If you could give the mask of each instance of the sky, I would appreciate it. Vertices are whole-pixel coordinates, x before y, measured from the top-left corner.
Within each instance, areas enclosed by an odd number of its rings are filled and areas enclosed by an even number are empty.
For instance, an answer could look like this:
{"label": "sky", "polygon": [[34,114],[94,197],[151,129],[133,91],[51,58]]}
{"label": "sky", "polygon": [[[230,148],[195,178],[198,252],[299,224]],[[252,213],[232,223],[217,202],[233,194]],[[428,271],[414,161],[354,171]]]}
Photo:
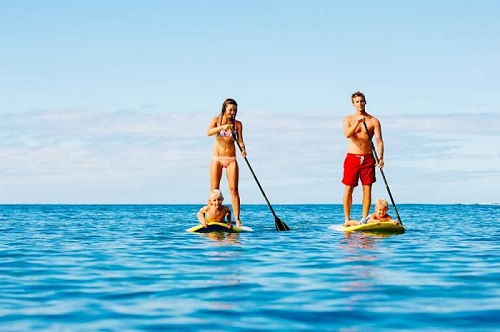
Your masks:
{"label": "sky", "polygon": [[[385,184],[378,170],[372,196],[388,198],[387,186],[397,203],[465,204],[500,203],[500,132],[500,103],[497,97],[500,90],[500,2],[483,0],[359,1],[202,1],[198,0],[140,1],[0,0],[0,204],[28,203],[39,204],[205,204],[209,188],[209,168],[214,138],[206,135],[210,120],[218,114],[225,98],[235,98],[238,103],[238,118],[242,123],[248,159],[271,204],[341,204],[344,189],[341,180],[347,141],[342,132],[342,118],[355,112],[349,96],[359,89],[367,95],[367,111],[381,120],[385,149]],[[266,204],[244,160],[240,158],[240,195],[243,204]],[[354,203],[361,203],[361,187],[355,188]],[[228,198],[227,180],[223,177],[220,187]]]}

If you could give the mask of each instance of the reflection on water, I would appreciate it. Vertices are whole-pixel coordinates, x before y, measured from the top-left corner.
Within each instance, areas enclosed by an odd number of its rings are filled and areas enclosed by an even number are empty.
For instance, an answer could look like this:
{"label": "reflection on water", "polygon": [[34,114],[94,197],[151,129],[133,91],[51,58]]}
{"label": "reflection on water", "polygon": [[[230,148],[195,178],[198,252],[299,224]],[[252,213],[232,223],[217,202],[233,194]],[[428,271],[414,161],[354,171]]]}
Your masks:
{"label": "reflection on water", "polygon": [[360,232],[345,232],[345,237],[340,240],[339,244],[339,248],[346,250],[349,252],[357,252],[357,249],[375,249],[378,242],[377,239],[384,237],[386,237],[386,234],[377,234],[373,235]]}
{"label": "reflection on water", "polygon": [[342,257],[343,264],[339,272],[343,276],[342,291],[349,293],[354,293],[349,298],[346,309],[354,311],[361,301],[367,297],[364,293],[369,293],[373,288],[378,275],[377,271],[378,267],[377,262],[377,251],[380,244],[378,235],[374,236],[359,232],[353,232],[349,233],[345,233],[345,237],[340,240],[338,247],[347,254]]}
{"label": "reflection on water", "polygon": [[236,233],[214,232],[209,233],[203,233],[195,234],[211,240],[206,242],[207,246],[204,250],[200,251],[200,254],[206,257],[207,263],[198,267],[203,273],[205,279],[198,291],[198,296],[204,304],[209,312],[216,312],[219,314],[225,311],[231,311],[237,309],[232,295],[228,297],[223,294],[231,293],[231,289],[241,284],[242,272],[240,265],[233,262],[238,262],[241,253],[237,250],[233,250],[233,248],[241,246],[240,238],[240,234]]}
{"label": "reflection on water", "polygon": [[207,238],[211,240],[215,241],[215,244],[222,245],[241,245],[240,241],[239,240],[239,233],[232,233],[216,232],[213,232],[209,233],[196,233]]}

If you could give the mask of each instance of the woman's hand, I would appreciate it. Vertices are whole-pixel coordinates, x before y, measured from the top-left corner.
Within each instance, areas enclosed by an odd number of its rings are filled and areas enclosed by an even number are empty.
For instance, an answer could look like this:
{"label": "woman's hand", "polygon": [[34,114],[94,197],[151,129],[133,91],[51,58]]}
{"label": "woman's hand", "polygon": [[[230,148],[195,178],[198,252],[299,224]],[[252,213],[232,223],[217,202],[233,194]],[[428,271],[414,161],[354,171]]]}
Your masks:
{"label": "woman's hand", "polygon": [[228,131],[232,131],[233,129],[233,124],[229,123],[230,124],[225,124],[220,126],[223,130]]}

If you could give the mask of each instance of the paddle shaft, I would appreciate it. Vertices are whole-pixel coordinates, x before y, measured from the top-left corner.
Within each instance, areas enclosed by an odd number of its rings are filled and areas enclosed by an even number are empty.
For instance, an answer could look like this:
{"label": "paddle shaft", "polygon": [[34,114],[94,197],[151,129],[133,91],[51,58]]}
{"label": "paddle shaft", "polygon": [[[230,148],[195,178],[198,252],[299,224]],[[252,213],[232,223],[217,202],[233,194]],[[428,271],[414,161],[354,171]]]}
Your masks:
{"label": "paddle shaft", "polygon": [[382,169],[379,164],[379,159],[374,145],[369,131],[367,126],[365,122],[363,120],[363,124],[367,132],[370,142],[373,153],[373,154],[378,165],[386,187],[388,193],[393,206],[400,224],[403,225],[395,203],[389,187],[384,173]]}
{"label": "paddle shaft", "polygon": [[[275,219],[275,226],[277,231],[287,231],[291,229],[283,222],[283,221],[279,219],[269,201],[260,183],[257,178],[255,173],[248,160],[247,157],[243,157],[254,178],[258,186],[268,205]],[[233,133],[233,138],[237,145],[241,153],[243,150],[238,141],[236,136]]]}

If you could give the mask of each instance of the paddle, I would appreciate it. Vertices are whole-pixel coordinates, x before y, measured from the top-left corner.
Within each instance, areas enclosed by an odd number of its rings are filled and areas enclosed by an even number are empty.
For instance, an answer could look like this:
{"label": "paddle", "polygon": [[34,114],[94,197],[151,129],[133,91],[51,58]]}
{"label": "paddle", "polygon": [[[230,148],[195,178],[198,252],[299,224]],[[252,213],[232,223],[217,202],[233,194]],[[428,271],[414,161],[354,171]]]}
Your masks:
{"label": "paddle", "polygon": [[[395,211],[399,222],[402,226],[403,225],[395,203],[392,195],[390,190],[384,173],[382,169],[382,168],[379,167],[382,176],[388,193]],[[363,124],[368,134],[371,146],[377,164],[379,164],[379,159],[374,145],[372,141],[372,136],[371,138],[370,133],[367,126],[365,122],[363,120]]]}
{"label": "paddle", "polygon": [[[277,231],[288,231],[291,229],[280,219],[279,219],[271,205],[267,197],[252,168],[246,156],[244,158],[257,184],[267,203],[275,219],[275,227]],[[239,143],[235,134],[233,132],[233,138],[235,141],[240,151],[242,152],[243,150]]]}

